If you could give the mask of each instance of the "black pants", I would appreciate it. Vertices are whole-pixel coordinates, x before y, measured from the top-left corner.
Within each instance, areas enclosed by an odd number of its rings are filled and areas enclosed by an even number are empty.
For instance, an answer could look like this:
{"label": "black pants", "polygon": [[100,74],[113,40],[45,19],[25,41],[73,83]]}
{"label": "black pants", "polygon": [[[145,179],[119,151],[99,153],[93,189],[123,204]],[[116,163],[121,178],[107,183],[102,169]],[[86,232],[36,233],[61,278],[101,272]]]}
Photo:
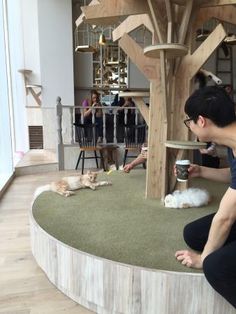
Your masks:
{"label": "black pants", "polygon": [[[235,222],[228,237],[228,238],[223,247],[222,247],[210,254],[204,259],[203,266],[203,270],[207,280],[216,291],[220,294],[230,303],[236,308],[236,224]],[[211,214],[192,222],[185,226],[184,231],[184,238],[189,247],[194,250],[202,252],[207,241],[209,231],[214,214]]]}

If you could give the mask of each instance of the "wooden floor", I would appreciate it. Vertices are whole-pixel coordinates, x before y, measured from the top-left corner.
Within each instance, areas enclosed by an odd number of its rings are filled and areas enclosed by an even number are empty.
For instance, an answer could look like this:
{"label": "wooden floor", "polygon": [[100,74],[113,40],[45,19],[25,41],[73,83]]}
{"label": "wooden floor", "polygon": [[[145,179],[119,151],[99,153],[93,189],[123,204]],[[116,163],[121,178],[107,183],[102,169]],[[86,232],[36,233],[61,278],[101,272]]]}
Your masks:
{"label": "wooden floor", "polygon": [[56,152],[55,152],[52,150],[34,149],[30,149],[25,155],[21,156],[21,158],[19,162],[17,163],[16,167],[23,167],[27,166],[40,165],[52,163],[56,163],[58,161],[56,156]]}
{"label": "wooden floor", "polygon": [[31,203],[33,193],[36,187],[45,184],[62,176],[61,172],[48,174],[30,175],[15,178],[11,185],[0,201],[0,230],[1,234],[0,243],[0,314],[63,314],[86,314],[93,313],[74,302],[60,292],[50,283],[45,275],[37,265],[31,253],[30,244],[28,213]]}

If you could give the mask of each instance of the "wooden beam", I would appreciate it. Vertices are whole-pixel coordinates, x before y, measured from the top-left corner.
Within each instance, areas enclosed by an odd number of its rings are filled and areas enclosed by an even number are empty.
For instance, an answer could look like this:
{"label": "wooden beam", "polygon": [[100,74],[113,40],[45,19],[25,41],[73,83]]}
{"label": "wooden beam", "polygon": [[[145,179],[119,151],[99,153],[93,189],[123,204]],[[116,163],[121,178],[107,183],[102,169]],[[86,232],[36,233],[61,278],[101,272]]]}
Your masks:
{"label": "wooden beam", "polygon": [[224,6],[236,4],[236,0],[205,0],[199,5],[202,7],[209,7],[220,6]]}
{"label": "wooden beam", "polygon": [[[209,7],[220,6],[224,6],[229,5],[236,4],[236,1],[234,0],[194,0],[194,2],[195,6],[202,7]],[[185,6],[188,1],[189,0],[172,0],[172,2],[177,4],[180,5]]]}
{"label": "wooden beam", "polygon": [[178,70],[178,76],[183,78],[183,73],[187,71],[187,75],[186,76],[190,80],[198,71],[209,58],[211,55],[224,39],[227,35],[224,28],[220,23],[203,43],[195,51],[192,55],[187,55],[187,56],[183,58],[182,62]]}
{"label": "wooden beam", "polygon": [[141,14],[139,15],[132,16],[134,15],[132,15],[128,17],[114,30],[112,34],[113,36],[113,41],[115,41],[119,39],[123,36],[124,33],[129,33],[140,26],[143,25],[153,34],[154,33],[154,29],[149,15],[147,14]]}
{"label": "wooden beam", "polygon": [[145,121],[148,126],[149,126],[149,109],[148,107],[143,100],[143,98],[137,97],[133,97],[135,103],[139,109],[141,114]]}
{"label": "wooden beam", "polygon": [[189,28],[189,23],[192,11],[193,5],[193,0],[188,0],[187,4],[186,5],[181,24],[179,32],[179,38],[178,42],[182,44],[186,41],[185,40],[188,28]]}
{"label": "wooden beam", "polygon": [[154,26],[155,31],[160,43],[166,42],[167,38],[166,31],[166,26],[167,24],[165,19],[164,19],[166,15],[166,12],[162,12],[164,11],[164,9],[161,5],[161,4],[154,0],[147,0],[147,1],[150,11],[151,18]]}
{"label": "wooden beam", "polygon": [[107,0],[101,0],[100,5],[86,6],[81,7],[82,11],[84,14],[87,22],[93,24],[103,24],[107,17],[109,19],[123,16],[134,15],[138,14],[149,13],[149,8],[146,1],[138,0],[128,0],[130,1],[124,0],[115,1]]}
{"label": "wooden beam", "polygon": [[149,119],[148,146],[149,147],[148,154],[147,164],[146,185],[146,197],[151,198],[163,198],[166,194],[166,148],[164,144],[166,140],[165,126],[163,122],[162,90],[160,82],[161,81],[160,72],[157,80],[152,80],[150,84],[150,96]]}
{"label": "wooden beam", "polygon": [[[82,13],[77,19],[75,23],[76,24],[76,28],[77,27],[83,23],[85,18],[84,13]],[[99,0],[93,0],[89,3],[89,7],[91,5],[95,5],[100,3]]]}
{"label": "wooden beam", "polygon": [[167,15],[168,24],[167,29],[167,43],[171,43],[172,42],[173,32],[173,18],[172,5],[170,1],[171,0],[165,0],[166,9]]}
{"label": "wooden beam", "polygon": [[223,9],[219,7],[209,8],[201,8],[197,13],[193,27],[194,31],[195,31],[199,28],[201,28],[204,23],[205,22],[212,18],[217,18],[218,20],[230,23],[235,24],[236,20],[236,7],[231,5],[227,6]]}
{"label": "wooden beam", "polygon": [[144,56],[143,51],[143,50],[128,34],[124,34],[120,40],[119,41],[119,45],[131,59],[133,62],[139,69],[149,80],[158,78],[157,77],[157,69],[159,66],[159,60],[157,60]]}
{"label": "wooden beam", "polygon": [[224,39],[226,35],[226,33],[222,25],[220,23],[213,32],[209,36],[194,53],[183,58],[181,63],[177,71],[175,82],[176,86],[174,99],[175,103],[173,108],[175,115],[173,122],[172,133],[172,140],[188,140],[189,133],[183,122],[185,115],[183,108],[184,104],[190,93],[191,87],[191,80],[193,77],[208,59],[210,56]]}

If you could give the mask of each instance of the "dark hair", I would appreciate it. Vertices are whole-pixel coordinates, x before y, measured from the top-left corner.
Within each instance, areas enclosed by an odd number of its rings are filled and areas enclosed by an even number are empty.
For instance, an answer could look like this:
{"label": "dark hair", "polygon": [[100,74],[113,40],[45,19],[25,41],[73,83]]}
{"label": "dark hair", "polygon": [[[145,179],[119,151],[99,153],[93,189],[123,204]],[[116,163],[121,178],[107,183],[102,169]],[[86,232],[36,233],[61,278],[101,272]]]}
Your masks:
{"label": "dark hair", "polygon": [[208,86],[201,89],[196,90],[188,99],[185,104],[185,108],[184,109],[186,114],[196,122],[199,115],[204,116],[202,117],[208,118],[219,127],[223,127],[233,123],[236,119],[234,105],[233,101],[231,99],[224,89],[216,86]]}

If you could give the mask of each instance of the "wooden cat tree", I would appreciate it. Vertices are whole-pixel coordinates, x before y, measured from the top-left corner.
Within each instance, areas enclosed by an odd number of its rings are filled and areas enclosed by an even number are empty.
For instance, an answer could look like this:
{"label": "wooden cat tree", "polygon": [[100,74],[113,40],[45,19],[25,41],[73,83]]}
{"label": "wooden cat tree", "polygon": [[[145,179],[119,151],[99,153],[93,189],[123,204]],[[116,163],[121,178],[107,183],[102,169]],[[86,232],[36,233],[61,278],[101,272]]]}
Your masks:
{"label": "wooden cat tree", "polygon": [[[136,103],[141,112],[145,111],[149,116],[148,122],[149,130],[148,143],[149,149],[146,186],[146,196],[152,198],[162,198],[173,189],[175,182],[173,175],[174,158],[170,151],[165,144],[168,140],[177,141],[189,140],[189,132],[183,123],[185,116],[183,108],[186,100],[191,92],[192,79],[199,70],[225,38],[227,34],[220,22],[203,43],[195,50],[195,44],[196,30],[202,27],[203,23],[212,18],[234,24],[236,17],[236,1],[216,0],[146,0],[100,0],[99,4],[82,7],[83,14],[87,23],[97,24],[110,23],[122,17],[127,17],[113,32],[113,41],[119,40],[119,45],[147,78],[150,82],[150,108],[145,107],[143,100],[139,99]],[[127,34],[141,25],[145,25],[152,33],[153,45],[143,49]]]}

